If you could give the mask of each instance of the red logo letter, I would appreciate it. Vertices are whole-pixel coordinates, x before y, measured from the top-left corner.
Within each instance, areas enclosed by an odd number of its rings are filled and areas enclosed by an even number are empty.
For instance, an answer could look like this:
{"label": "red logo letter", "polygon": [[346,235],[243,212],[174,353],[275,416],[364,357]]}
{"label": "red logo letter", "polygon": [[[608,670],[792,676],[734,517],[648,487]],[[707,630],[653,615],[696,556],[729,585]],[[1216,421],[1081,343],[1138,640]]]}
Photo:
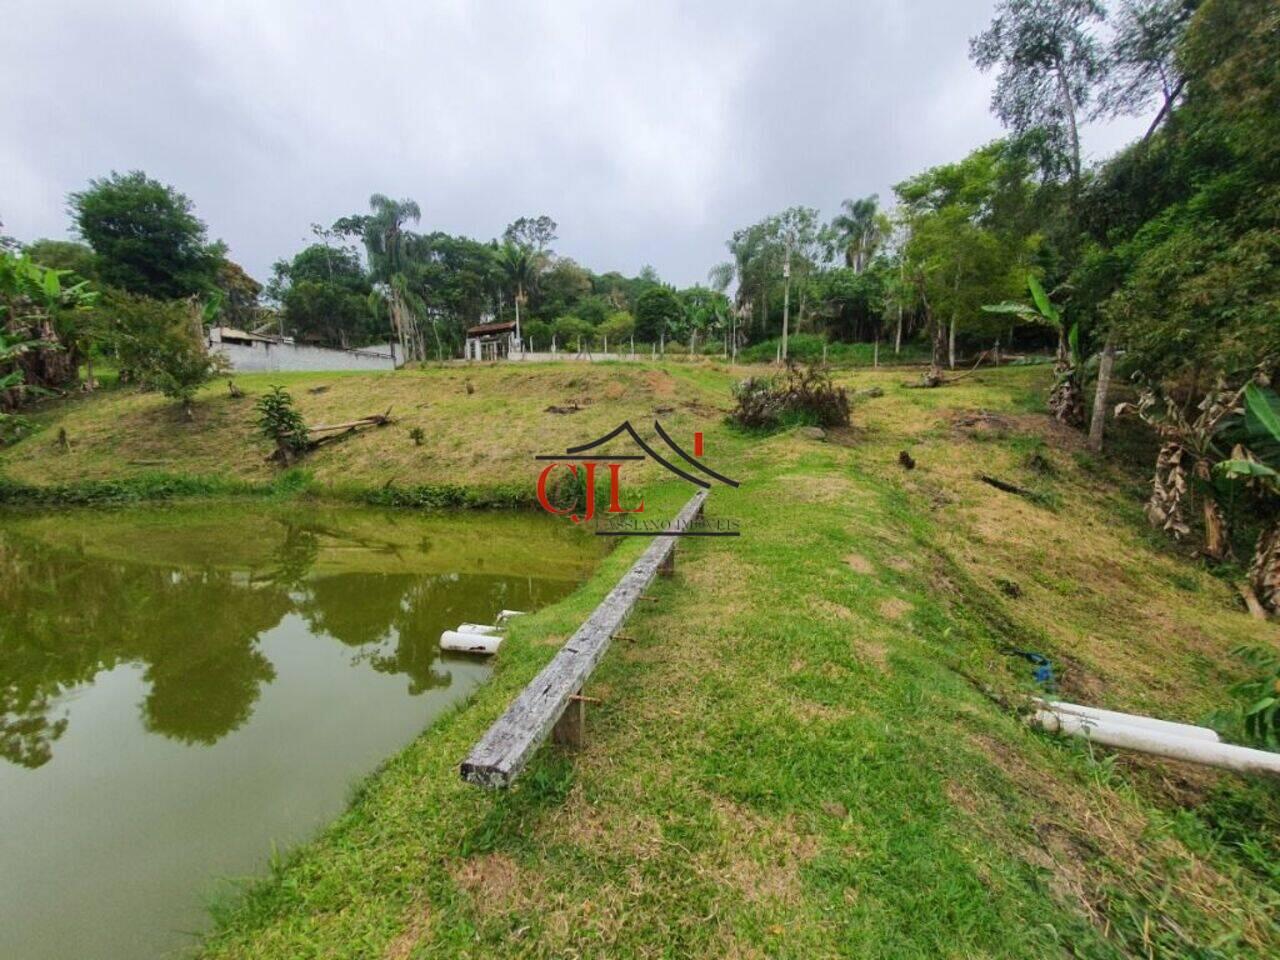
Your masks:
{"label": "red logo letter", "polygon": [[608,464],[610,475],[610,505],[607,511],[611,514],[644,512],[644,503],[642,499],[637,509],[625,510],[621,507],[619,497],[619,475],[622,464],[617,462]]}
{"label": "red logo letter", "polygon": [[562,510],[558,509],[550,503],[546,489],[548,477],[552,470],[558,466],[568,466],[575,478],[577,477],[577,466],[570,464],[562,464],[558,462],[552,462],[540,473],[537,484],[537,498],[543,509],[552,514],[561,516],[571,514],[572,508]]}

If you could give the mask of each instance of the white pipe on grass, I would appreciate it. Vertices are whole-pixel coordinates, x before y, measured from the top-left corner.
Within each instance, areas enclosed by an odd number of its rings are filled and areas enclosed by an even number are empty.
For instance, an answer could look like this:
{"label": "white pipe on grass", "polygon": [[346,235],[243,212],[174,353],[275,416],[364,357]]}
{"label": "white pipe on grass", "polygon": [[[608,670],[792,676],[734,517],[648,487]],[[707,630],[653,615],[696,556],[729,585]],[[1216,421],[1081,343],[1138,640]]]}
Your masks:
{"label": "white pipe on grass", "polygon": [[462,623],[456,628],[456,632],[467,634],[478,634],[493,635],[502,632],[502,627],[494,625],[479,624],[473,623]]}
{"label": "white pipe on grass", "polygon": [[1280,776],[1280,754],[1160,732],[1151,729],[1097,721],[1078,715],[1043,709],[1031,716],[1031,722],[1048,731],[1082,737],[1107,746],[1133,750],[1167,758],[1232,770],[1243,773],[1263,773]]}
{"label": "white pipe on grass", "polygon": [[1080,716],[1097,721],[1153,730],[1187,738],[1218,742],[1220,738],[1216,732],[1207,728],[1075,704],[1066,702],[1037,700],[1037,703],[1057,713],[1065,713]]}

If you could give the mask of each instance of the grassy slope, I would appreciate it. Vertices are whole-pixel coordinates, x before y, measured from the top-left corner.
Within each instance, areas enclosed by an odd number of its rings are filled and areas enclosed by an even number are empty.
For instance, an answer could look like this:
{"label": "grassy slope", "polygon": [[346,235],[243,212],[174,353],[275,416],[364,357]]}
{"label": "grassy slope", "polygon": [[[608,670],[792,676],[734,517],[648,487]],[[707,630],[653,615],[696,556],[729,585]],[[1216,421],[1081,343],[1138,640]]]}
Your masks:
{"label": "grassy slope", "polygon": [[[1033,733],[976,688],[1027,690],[1026,667],[996,652],[1002,642],[1052,654],[1069,692],[1095,703],[1195,722],[1220,705],[1238,670],[1229,650],[1276,636],[1240,613],[1228,588],[1170,552],[1144,529],[1129,478],[1089,459],[1037,412],[1044,372],[1008,369],[937,391],[901,391],[902,373],[856,374],[853,385],[882,384],[887,395],[857,406],[854,431],[823,444],[790,433],[744,438],[718,424],[729,380],[717,369],[564,366],[525,370],[432,371],[389,377],[293,377],[308,416],[328,419],[388,406],[422,417],[429,443],[417,449],[404,437],[410,421],[319,454],[310,465],[320,482],[383,482],[390,473],[447,481],[461,467],[473,483],[532,477],[528,456],[592,437],[624,416],[646,423],[657,408],[679,436],[706,429],[709,462],[746,481],[740,490],[716,489],[709,512],[741,519],[743,538],[682,545],[678,577],[661,583],[596,675],[588,748],[573,760],[545,750],[516,789],[495,797],[459,783],[456,762],[626,567],[641,544],[623,544],[577,596],[518,623],[493,679],[467,708],[436,725],[363,786],[350,812],[245,897],[227,906],[209,957],[646,956],[1273,956],[1279,946],[1275,796],[1270,787],[1128,756],[1110,757]],[[122,395],[81,402],[61,415],[76,448],[62,455],[43,433],[6,454],[0,468],[27,482],[110,476],[143,449],[188,473],[213,472],[225,456],[245,478],[268,476],[234,400],[211,399],[200,414],[216,426],[182,440],[156,400]],[[979,468],[1041,491],[1041,505],[995,491],[973,480]],[[650,510],[674,510],[688,488],[651,487]],[[540,412],[575,395],[598,401],[572,417]],[[904,447],[920,462],[907,474],[894,461]],[[1020,597],[1006,596],[999,581],[1017,582]],[[980,408],[998,417],[965,423]]]}

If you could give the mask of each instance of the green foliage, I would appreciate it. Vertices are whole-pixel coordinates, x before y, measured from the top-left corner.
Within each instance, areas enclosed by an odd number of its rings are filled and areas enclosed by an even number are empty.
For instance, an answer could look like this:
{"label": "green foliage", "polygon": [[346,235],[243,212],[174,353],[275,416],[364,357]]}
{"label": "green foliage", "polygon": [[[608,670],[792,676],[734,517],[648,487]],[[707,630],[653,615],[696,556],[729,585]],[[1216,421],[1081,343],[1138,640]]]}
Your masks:
{"label": "green foliage", "polygon": [[274,442],[284,464],[290,463],[292,458],[306,451],[309,445],[309,432],[304,419],[294,406],[292,397],[282,386],[275,385],[254,404],[258,415],[257,424],[261,433]]}
{"label": "green foliage", "polygon": [[819,365],[811,364],[802,367],[790,361],[785,374],[779,376],[753,377],[736,384],[733,390],[735,406],[729,418],[741,426],[757,429],[771,429],[803,423],[821,426],[844,426],[849,424],[849,403],[847,392],[833,383],[830,376]]}
{"label": "green foliage", "polygon": [[553,324],[540,320],[534,319],[522,324],[522,336],[528,341],[532,343],[532,350],[545,351],[550,349],[554,330]]}
{"label": "green foliage", "polygon": [[1234,652],[1249,664],[1255,674],[1251,678],[1235,686],[1232,691],[1248,704],[1243,711],[1243,724],[1247,735],[1259,745],[1274,750],[1280,750],[1280,657],[1273,648],[1266,647],[1242,647]]}
{"label": "green foliage", "polygon": [[208,351],[204,335],[204,324],[216,316],[219,300],[214,298],[201,302],[196,299],[164,301],[114,291],[106,298],[105,308],[112,322],[107,335],[121,366],[122,378],[131,380],[181,402],[188,410],[198,388],[224,369],[224,360]]}
{"label": "green foliage", "polygon": [[630,338],[634,335],[636,326],[634,317],[626,311],[619,311],[614,313],[596,327],[595,332],[596,336],[602,340],[606,337],[614,348],[620,349],[629,342]]}
{"label": "green foliage", "polygon": [[1083,195],[1083,213],[1096,246],[1072,278],[1125,345],[1127,365],[1185,396],[1205,393],[1221,373],[1231,378],[1250,370],[1263,358],[1280,356],[1280,323],[1276,322],[1275,291],[1280,288],[1280,220],[1280,80],[1274,69],[1275,6],[1265,0],[1206,0],[1191,20],[1178,50],[1178,63],[1186,78],[1184,100],[1158,132],[1109,161]]}
{"label": "green foliage", "polygon": [[[0,250],[0,439],[12,439],[27,429],[30,424],[8,412],[29,394],[67,386],[79,376],[75,348],[88,325],[89,309],[97,299],[97,294],[88,288],[88,281],[77,279],[67,271],[49,268],[35,262],[28,255]],[[50,330],[57,336],[50,339]]]}
{"label": "green foliage", "polygon": [[22,252],[34,262],[48,268],[66,272],[66,275],[92,282],[99,280],[96,255],[91,247],[80,242],[49,239],[40,239],[24,246]]}
{"label": "green foliage", "polygon": [[578,317],[570,315],[561,317],[555,321],[553,330],[559,349],[566,350],[576,350],[580,342],[584,348],[591,346],[595,338],[595,330],[590,324]]}
{"label": "green foliage", "polygon": [[69,203],[77,231],[95,251],[98,273],[104,283],[137,294],[163,299],[180,298],[213,290],[222,256],[221,246],[207,243],[205,224],[194,215],[192,201],[174,189],[136,171],[126,174],[112,173],[107,177],[90,181],[88,189],[70,194]]}
{"label": "green foliage", "polygon": [[669,287],[656,285],[644,291],[637,300],[634,311],[636,337],[642,341],[655,343],[664,338],[670,339],[674,331],[681,329],[685,318],[684,308],[676,292]]}
{"label": "green foliage", "polygon": [[970,55],[981,70],[1000,67],[991,107],[1003,123],[1019,135],[1034,132],[1042,135],[1041,166],[1050,175],[1064,171],[1077,181],[1081,176],[1081,162],[1078,126],[1085,119],[1079,115],[1091,100],[1104,71],[1104,51],[1092,30],[1105,19],[1105,9],[1098,0],[999,0],[994,20],[986,31],[971,40]]}
{"label": "green foliage", "polygon": [[356,346],[365,344],[376,338],[382,326],[376,313],[371,309],[368,295],[353,291],[344,284],[325,280],[305,279],[291,283],[284,293],[281,300],[286,326],[293,336],[307,340],[317,340],[329,346]]}

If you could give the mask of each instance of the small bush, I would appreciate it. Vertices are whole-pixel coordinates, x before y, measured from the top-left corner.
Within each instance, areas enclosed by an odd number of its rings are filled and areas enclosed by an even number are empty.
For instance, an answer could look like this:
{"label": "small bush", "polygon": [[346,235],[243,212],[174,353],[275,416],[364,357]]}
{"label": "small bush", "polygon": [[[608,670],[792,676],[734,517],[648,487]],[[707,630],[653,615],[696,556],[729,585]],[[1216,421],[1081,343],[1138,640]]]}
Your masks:
{"label": "small bush", "polygon": [[309,446],[309,432],[304,420],[294,407],[292,397],[280,385],[270,387],[270,392],[259,399],[255,406],[258,413],[258,425],[262,434],[276,443],[276,449],[272,456],[284,466],[289,466],[297,456],[305,452]]}
{"label": "small bush", "polygon": [[849,425],[849,399],[845,390],[835,385],[828,374],[815,364],[803,368],[789,362],[785,375],[749,378],[734,386],[736,406],[729,419],[744,427],[769,429],[795,424],[806,424],[827,427]]}

